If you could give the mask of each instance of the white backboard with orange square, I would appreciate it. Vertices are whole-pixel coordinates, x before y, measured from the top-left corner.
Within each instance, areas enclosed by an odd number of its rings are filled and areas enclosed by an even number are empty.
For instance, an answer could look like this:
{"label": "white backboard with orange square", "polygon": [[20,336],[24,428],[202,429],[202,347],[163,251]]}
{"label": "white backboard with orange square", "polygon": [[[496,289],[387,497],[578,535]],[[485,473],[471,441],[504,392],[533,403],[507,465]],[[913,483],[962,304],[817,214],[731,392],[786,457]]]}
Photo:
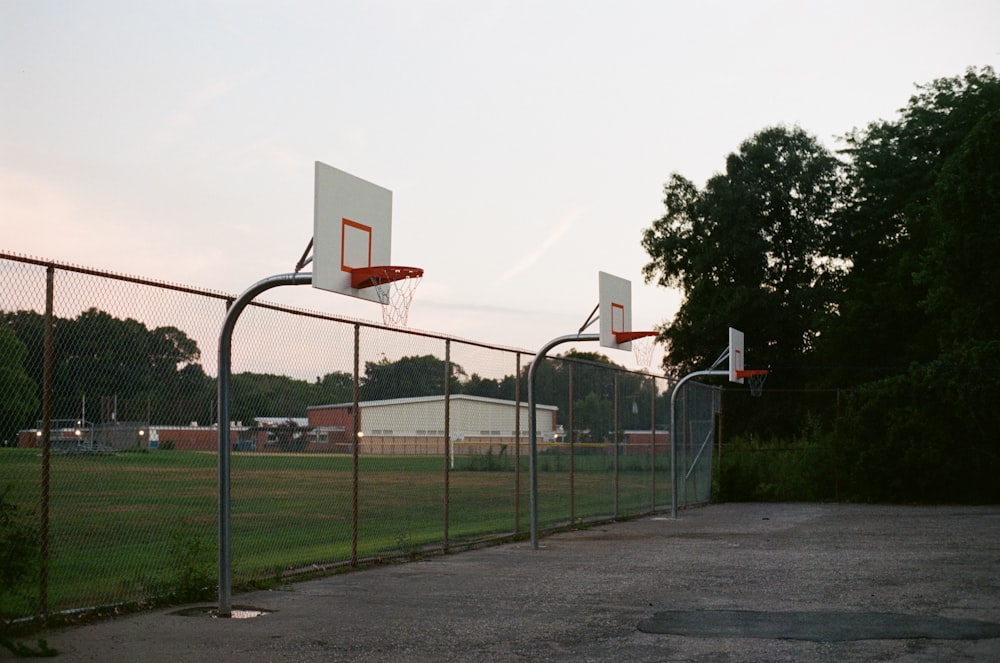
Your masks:
{"label": "white backboard with orange square", "polygon": [[380,301],[376,288],[352,288],[351,273],[354,268],[391,265],[392,191],[317,161],[315,165],[315,184],[313,250],[313,286],[376,302]]}
{"label": "white backboard with orange square", "polygon": [[632,332],[631,281],[603,272],[599,272],[599,301],[600,345],[603,347],[624,350],[631,350],[631,341],[620,343],[615,338],[615,333]]}
{"label": "white backboard with orange square", "polygon": [[745,354],[745,349],[744,332],[731,327],[729,329],[729,353],[728,360],[729,378],[731,382],[744,383],[744,378],[737,373],[744,370]]}

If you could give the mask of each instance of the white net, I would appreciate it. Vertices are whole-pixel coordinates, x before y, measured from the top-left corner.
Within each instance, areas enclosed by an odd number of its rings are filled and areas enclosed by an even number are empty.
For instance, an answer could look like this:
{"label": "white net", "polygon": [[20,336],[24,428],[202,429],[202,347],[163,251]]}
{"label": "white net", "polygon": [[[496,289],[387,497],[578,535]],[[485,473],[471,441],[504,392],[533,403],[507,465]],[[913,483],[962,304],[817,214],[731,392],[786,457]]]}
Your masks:
{"label": "white net", "polygon": [[651,367],[653,357],[657,348],[657,336],[646,336],[631,341],[631,347],[637,365],[641,367]]}
{"label": "white net", "polygon": [[762,371],[760,372],[755,372],[748,375],[744,378],[744,383],[748,385],[751,395],[757,397],[762,396],[763,386],[767,376],[767,371]]}
{"label": "white net", "polygon": [[415,291],[421,280],[421,276],[411,276],[371,286],[375,289],[382,307],[383,321],[385,325],[395,327],[402,328],[407,326],[408,313]]}

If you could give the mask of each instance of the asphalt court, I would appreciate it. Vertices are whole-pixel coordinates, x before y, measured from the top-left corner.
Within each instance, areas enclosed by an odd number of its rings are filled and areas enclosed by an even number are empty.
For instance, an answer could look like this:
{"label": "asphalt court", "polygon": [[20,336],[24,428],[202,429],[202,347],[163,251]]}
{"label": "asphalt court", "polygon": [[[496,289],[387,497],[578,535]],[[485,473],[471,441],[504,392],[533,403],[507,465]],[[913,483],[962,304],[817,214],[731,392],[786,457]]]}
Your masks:
{"label": "asphalt court", "polygon": [[538,551],[524,541],[372,568],[234,596],[234,607],[246,610],[247,619],[217,619],[210,604],[177,607],[40,633],[65,661],[595,661],[879,661],[1000,660],[1000,506],[900,506],[817,504],[723,504],[681,511],[677,519],[659,515],[544,536]]}
{"label": "asphalt court", "polygon": [[820,642],[889,639],[896,640],[917,639],[968,640],[1000,638],[1000,624],[938,616],[856,611],[778,611],[774,612],[717,610],[712,611],[688,610],[656,613],[650,618],[639,623],[639,630],[649,633],[719,638],[747,638],[809,640]]}

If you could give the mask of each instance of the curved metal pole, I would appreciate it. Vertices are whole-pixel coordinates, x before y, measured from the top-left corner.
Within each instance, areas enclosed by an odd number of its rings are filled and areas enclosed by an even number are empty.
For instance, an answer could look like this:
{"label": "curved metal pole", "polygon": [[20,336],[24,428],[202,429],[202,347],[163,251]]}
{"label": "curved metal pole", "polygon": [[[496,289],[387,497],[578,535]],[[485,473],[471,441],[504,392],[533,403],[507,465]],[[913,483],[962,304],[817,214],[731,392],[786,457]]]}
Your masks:
{"label": "curved metal pole", "polygon": [[558,345],[569,342],[600,341],[600,334],[574,334],[558,337],[550,341],[540,349],[531,363],[528,370],[529,435],[530,512],[530,522],[531,545],[534,550],[539,550],[538,537],[537,455],[535,391],[535,378],[538,366],[549,350]]}
{"label": "curved metal pole", "polygon": [[671,517],[677,519],[677,499],[678,485],[676,468],[677,460],[677,454],[675,416],[675,403],[676,397],[682,385],[689,380],[697,377],[712,376],[729,376],[729,370],[721,370],[712,369],[693,372],[680,379],[675,385],[671,394],[670,406],[671,410],[670,415],[671,472]]}
{"label": "curved metal pole", "polygon": [[292,273],[268,277],[255,283],[234,300],[227,311],[219,339],[217,395],[218,401],[218,486],[219,504],[219,600],[218,617],[230,617],[232,608],[230,516],[230,435],[229,390],[231,366],[231,345],[233,329],[237,320],[245,307],[259,294],[272,288],[287,285],[307,285],[312,283],[312,273]]}

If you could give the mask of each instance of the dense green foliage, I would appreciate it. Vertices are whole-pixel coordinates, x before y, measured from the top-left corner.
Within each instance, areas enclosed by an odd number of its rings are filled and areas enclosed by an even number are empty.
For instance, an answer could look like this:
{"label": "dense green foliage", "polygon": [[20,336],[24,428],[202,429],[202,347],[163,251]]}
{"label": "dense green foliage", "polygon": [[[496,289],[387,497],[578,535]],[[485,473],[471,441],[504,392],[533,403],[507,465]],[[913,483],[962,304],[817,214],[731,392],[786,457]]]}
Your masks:
{"label": "dense green foliage", "polygon": [[[7,497],[12,487],[6,486],[0,494],[0,597],[7,596],[30,595],[39,567],[38,543],[39,535],[35,519],[15,502]],[[0,610],[0,620],[5,617]]]}
{"label": "dense green foliage", "polygon": [[[768,387],[805,390],[822,388],[851,390],[837,421],[826,425],[825,435],[836,434],[840,498],[901,501],[1000,501],[1000,485],[994,478],[1000,468],[1000,410],[994,406],[1000,393],[1000,296],[1000,81],[990,67],[922,85],[894,120],[881,120],[847,133],[839,159],[799,128],[770,127],[749,138],[702,190],[676,173],[664,186],[666,213],[644,233],[643,245],[651,258],[644,271],[648,280],[680,288],[686,296],[676,317],[662,325],[661,333],[668,346],[666,365],[678,373],[707,366],[724,342],[725,327],[734,326],[747,332],[748,366],[771,367]],[[793,406],[766,421],[747,410],[732,434],[762,429],[776,436],[770,448],[796,449],[788,456],[740,453],[748,477],[770,463],[772,476],[793,471],[800,478],[810,470],[797,460],[810,412]],[[812,491],[789,492],[773,480],[748,480],[731,466],[722,473],[741,485],[742,497],[762,497],[760,485],[791,499],[809,499]],[[734,486],[722,487],[722,494],[734,498]]]}
{"label": "dense green foliage", "polygon": [[0,395],[0,440],[14,439],[19,427],[37,412],[40,403],[37,386],[24,370],[24,363],[27,353],[27,348],[11,330],[0,328]]}
{"label": "dense green foliage", "polygon": [[841,497],[841,475],[834,436],[809,424],[802,434],[790,440],[743,438],[737,438],[725,446],[720,458],[714,497],[724,501],[832,501]]}
{"label": "dense green foliage", "polygon": [[[200,352],[195,342],[179,329],[172,327],[149,328],[134,319],[119,319],[92,307],[75,318],[56,318],[53,322],[52,417],[58,419],[77,419],[83,416],[91,420],[144,420],[149,416],[163,423],[186,423],[192,420],[210,420],[215,382],[206,376],[198,363]],[[44,315],[34,311],[0,312],[0,325],[12,331],[28,349],[23,361],[24,372],[35,385],[34,394],[40,403],[43,380],[45,325]],[[9,424],[18,428],[32,427],[39,416],[36,406],[18,420],[9,419]],[[124,406],[134,402],[131,413]]]}

